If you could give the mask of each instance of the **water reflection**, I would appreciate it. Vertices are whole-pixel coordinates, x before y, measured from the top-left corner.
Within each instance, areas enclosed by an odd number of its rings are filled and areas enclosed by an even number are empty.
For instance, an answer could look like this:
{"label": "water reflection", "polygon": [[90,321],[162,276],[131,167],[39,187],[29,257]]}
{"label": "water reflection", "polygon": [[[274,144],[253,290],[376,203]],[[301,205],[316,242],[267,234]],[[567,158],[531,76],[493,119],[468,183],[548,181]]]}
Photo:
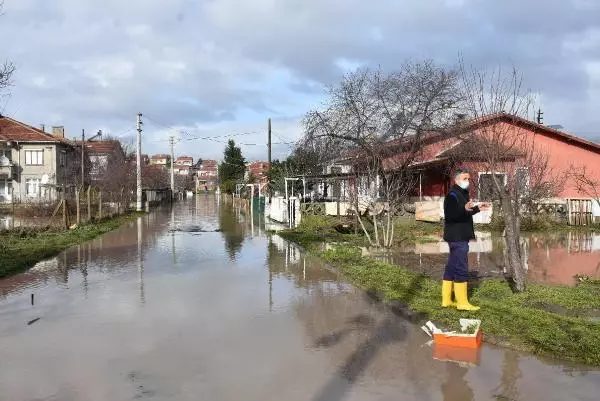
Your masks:
{"label": "water reflection", "polygon": [[244,240],[244,228],[242,224],[244,220],[242,218],[240,208],[235,208],[232,202],[223,202],[219,209],[219,223],[222,235],[225,242],[225,246],[231,260],[235,260],[237,255],[242,248]]}
{"label": "water reflection", "polygon": [[[576,285],[574,275],[581,275],[600,280],[600,233],[582,233],[570,232],[561,233],[528,234],[522,238],[522,249],[526,258],[527,278],[530,282],[558,285]],[[363,254],[367,254],[389,262],[407,266],[416,271],[435,277],[441,277],[447,258],[449,250],[446,242],[440,241],[411,245],[396,249],[391,252],[384,252],[363,248]],[[481,231],[477,236],[477,240],[471,242],[470,247],[469,262],[472,273],[481,278],[490,277],[502,277],[506,272],[504,266],[504,238]]]}
{"label": "water reflection", "polygon": [[[25,273],[0,282],[0,361],[0,398],[12,400],[81,400],[150,398],[195,401],[201,393],[205,399],[231,400],[342,401],[395,399],[461,401],[471,399],[496,399],[593,400],[600,390],[600,375],[591,369],[536,358],[485,345],[477,358],[479,364],[467,365],[433,359],[436,351],[426,344],[429,339],[418,327],[398,317],[341,278],[337,272],[277,236],[264,234],[264,222],[257,215],[253,221],[230,204],[218,203],[214,197],[197,197],[139,218],[111,234],[69,250]],[[205,232],[172,231],[172,227],[204,227]],[[234,260],[227,236],[235,236]],[[30,304],[30,294],[35,292],[35,305]]]}

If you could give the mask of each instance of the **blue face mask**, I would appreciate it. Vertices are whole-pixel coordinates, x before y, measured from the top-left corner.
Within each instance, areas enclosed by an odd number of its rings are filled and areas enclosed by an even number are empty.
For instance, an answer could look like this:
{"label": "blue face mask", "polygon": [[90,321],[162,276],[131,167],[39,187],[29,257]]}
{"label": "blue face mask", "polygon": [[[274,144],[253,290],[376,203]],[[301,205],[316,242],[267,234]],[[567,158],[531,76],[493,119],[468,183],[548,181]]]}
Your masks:
{"label": "blue face mask", "polygon": [[467,190],[469,187],[469,181],[463,181],[459,183],[458,182],[458,186],[464,190]]}

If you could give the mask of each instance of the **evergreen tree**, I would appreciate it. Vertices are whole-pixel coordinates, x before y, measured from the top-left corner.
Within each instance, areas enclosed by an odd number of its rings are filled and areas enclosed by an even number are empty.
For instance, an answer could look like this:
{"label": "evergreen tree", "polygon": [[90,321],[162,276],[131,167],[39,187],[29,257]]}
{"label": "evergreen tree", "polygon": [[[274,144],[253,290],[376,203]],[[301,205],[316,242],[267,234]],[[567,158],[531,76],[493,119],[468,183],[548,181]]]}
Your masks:
{"label": "evergreen tree", "polygon": [[221,191],[228,193],[233,193],[235,190],[235,184],[243,180],[246,166],[246,163],[241,151],[240,147],[236,146],[234,140],[230,139],[227,146],[224,151],[224,159],[219,168],[219,178],[221,185]]}

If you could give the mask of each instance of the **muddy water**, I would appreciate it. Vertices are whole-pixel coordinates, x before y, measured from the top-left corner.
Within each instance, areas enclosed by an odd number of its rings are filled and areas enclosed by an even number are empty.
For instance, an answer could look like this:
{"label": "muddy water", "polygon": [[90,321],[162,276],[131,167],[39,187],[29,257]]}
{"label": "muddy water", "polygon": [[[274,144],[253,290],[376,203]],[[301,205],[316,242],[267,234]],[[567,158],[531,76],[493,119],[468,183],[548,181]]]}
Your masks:
{"label": "muddy water", "polygon": [[104,237],[70,250],[24,274],[0,282],[0,400],[261,400],[300,400],[323,401],[354,400],[597,400],[600,389],[600,372],[535,358],[485,345],[480,353],[443,353],[427,345],[428,338],[419,328],[389,313],[329,270],[278,237],[264,234],[264,222],[251,220],[227,204],[219,204],[214,197],[203,195],[170,209],[158,210]]}

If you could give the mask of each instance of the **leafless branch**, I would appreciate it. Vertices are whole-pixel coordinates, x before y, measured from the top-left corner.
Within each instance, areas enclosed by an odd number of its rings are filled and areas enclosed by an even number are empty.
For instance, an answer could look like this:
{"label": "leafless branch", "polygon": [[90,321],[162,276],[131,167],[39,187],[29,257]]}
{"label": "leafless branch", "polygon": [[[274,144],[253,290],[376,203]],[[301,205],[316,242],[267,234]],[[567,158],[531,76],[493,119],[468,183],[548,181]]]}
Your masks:
{"label": "leafless branch", "polygon": [[[431,60],[420,63],[405,63],[396,71],[387,74],[381,69],[359,69],[344,76],[340,85],[327,88],[327,99],[322,109],[309,112],[304,119],[306,134],[303,143],[318,143],[322,149],[327,149],[329,159],[350,165],[355,173],[352,195],[354,208],[361,211],[367,209],[372,216],[375,227],[373,241],[374,245],[390,246],[393,239],[392,217],[406,199],[416,183],[411,165],[422,150],[423,140],[430,131],[443,130],[449,126],[455,111],[459,110],[461,99],[457,84],[457,73],[435,65]],[[386,224],[379,223],[379,228],[383,230],[379,236],[377,217],[386,215]]]}

